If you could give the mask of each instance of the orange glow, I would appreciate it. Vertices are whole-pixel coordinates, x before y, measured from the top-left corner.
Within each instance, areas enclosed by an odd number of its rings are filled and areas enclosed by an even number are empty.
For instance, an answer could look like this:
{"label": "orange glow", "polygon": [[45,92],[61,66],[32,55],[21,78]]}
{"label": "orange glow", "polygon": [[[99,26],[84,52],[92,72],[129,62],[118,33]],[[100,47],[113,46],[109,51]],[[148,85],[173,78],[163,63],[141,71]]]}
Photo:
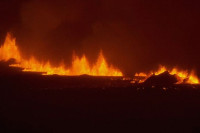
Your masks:
{"label": "orange glow", "polygon": [[152,72],[153,74],[158,75],[168,70],[166,68],[165,66],[160,66],[160,67],[156,72]]}
{"label": "orange glow", "polygon": [[144,77],[146,77],[148,75],[142,72],[140,73],[136,73],[135,76]]}
{"label": "orange glow", "polygon": [[40,72],[41,72],[45,75],[51,75],[55,74],[60,75],[80,75],[84,74],[96,76],[123,76],[122,72],[119,70],[113,67],[108,65],[102,53],[101,51],[100,53],[96,63],[92,65],[88,62],[88,61],[84,54],[80,59],[78,56],[74,55],[72,63],[72,65],[70,68],[66,68],[65,64],[60,64],[59,66],[55,67],[50,64],[50,62],[41,62],[36,59],[37,58],[32,57],[28,60],[23,58],[20,53],[16,44],[15,38],[12,38],[10,34],[7,34],[7,36],[4,43],[5,44],[0,47],[0,60],[7,61],[10,59],[15,59],[16,63],[9,66],[14,67],[19,67],[23,68],[23,71]]}
{"label": "orange glow", "polygon": [[21,58],[18,48],[15,43],[15,39],[10,36],[12,35],[8,34],[7,35],[4,43],[5,44],[1,46],[0,49],[0,60],[2,60],[6,61],[12,58],[16,59],[16,61],[20,61],[21,59]]}
{"label": "orange glow", "polygon": [[[181,71],[176,68],[170,69],[168,69],[164,66],[160,66],[160,67],[157,71],[153,72],[152,72],[149,74],[141,73],[137,74],[136,72],[135,76],[137,76],[144,75],[142,76],[146,78],[144,79],[146,79],[152,75],[155,74],[153,75],[158,75],[166,71],[167,71],[172,75],[176,75],[178,81],[177,84],[183,83],[194,84],[199,84],[199,80],[195,73],[194,72],[194,71],[189,72],[187,71]],[[146,80],[142,80],[143,83]]]}

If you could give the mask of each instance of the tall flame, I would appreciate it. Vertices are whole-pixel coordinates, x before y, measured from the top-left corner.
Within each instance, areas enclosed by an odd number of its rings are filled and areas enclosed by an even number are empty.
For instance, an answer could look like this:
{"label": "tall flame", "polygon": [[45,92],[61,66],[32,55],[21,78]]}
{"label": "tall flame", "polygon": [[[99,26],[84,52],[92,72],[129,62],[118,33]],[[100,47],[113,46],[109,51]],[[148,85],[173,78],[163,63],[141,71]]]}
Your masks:
{"label": "tall flame", "polygon": [[4,44],[4,46],[3,44],[0,48],[0,60],[6,61],[12,58],[14,58],[16,61],[20,61],[21,59],[21,58],[18,48],[15,44],[15,38],[12,38],[10,34],[7,34]]}
{"label": "tall flame", "polygon": [[22,57],[16,44],[15,38],[11,38],[13,37],[8,33],[5,40],[4,44],[0,47],[0,60],[7,61],[12,58],[16,60],[16,64],[12,64],[9,66],[15,67],[19,67],[23,68],[23,71],[42,72],[46,75],[51,75],[55,74],[60,75],[80,75],[84,74],[96,76],[123,76],[122,72],[119,70],[113,67],[108,65],[102,53],[101,51],[100,53],[96,63],[95,64],[91,66],[84,54],[80,59],[78,56],[74,55],[72,63],[72,65],[70,68],[66,68],[65,64],[61,64],[57,67],[52,66],[49,61],[45,62],[41,62],[36,59],[37,58],[32,57],[29,59],[25,59]]}
{"label": "tall flame", "polygon": [[[158,70],[154,72],[150,72],[149,74],[142,73],[144,72],[138,74],[137,72],[135,75],[136,76],[141,76],[145,77],[145,79],[151,76],[152,74],[157,75],[158,75],[166,71],[167,71],[172,75],[176,75],[178,82],[176,83],[182,83],[195,84],[199,84],[199,80],[195,73],[193,72],[195,71],[189,71],[191,72],[185,71],[181,71],[176,68],[170,69],[168,69],[164,66],[160,66]],[[142,83],[144,81],[143,79]]]}

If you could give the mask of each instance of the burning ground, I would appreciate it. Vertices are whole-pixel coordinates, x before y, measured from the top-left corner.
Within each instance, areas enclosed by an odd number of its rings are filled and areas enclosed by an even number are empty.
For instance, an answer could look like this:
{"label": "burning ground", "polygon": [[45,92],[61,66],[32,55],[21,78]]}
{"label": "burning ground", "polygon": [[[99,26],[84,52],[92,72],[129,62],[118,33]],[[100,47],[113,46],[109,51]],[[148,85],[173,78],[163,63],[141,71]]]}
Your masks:
{"label": "burning ground", "polygon": [[113,67],[108,65],[102,53],[101,51],[95,64],[91,65],[88,61],[84,54],[81,58],[77,57],[79,56],[73,55],[73,59],[72,64],[70,68],[66,68],[65,64],[61,63],[57,66],[52,66],[49,61],[40,62],[33,56],[29,59],[23,58],[21,55],[14,38],[12,38],[10,34],[7,34],[7,36],[4,43],[0,48],[0,60],[7,61],[11,59],[14,59],[16,63],[9,65],[12,67],[19,67],[23,68],[23,72],[24,71],[41,72],[47,75],[51,75],[55,74],[60,75],[80,75],[84,74],[98,76],[122,76],[122,72],[117,69]]}
{"label": "burning ground", "polygon": [[[90,64],[84,54],[81,58],[80,58],[74,54],[73,56],[73,60],[70,67],[67,68],[65,64],[61,63],[60,64],[60,65],[54,66],[53,67],[49,61],[39,61],[33,56],[29,59],[23,58],[16,44],[15,38],[14,38],[8,33],[5,40],[4,44],[0,47],[0,60],[3,61],[8,61],[12,59],[14,59],[13,63],[8,66],[13,67],[17,67],[22,68],[22,71],[27,72],[39,72],[43,74],[44,75],[55,75],[53,74],[62,75],[66,75],[70,76],[77,75],[82,75],[87,74],[85,75],[102,76],[123,76],[122,72],[118,69],[107,63],[101,51],[97,60],[95,64]],[[164,66],[160,66],[159,70],[147,74],[143,72],[134,74],[136,78],[134,78],[132,82],[133,83],[138,83],[136,82],[142,83],[144,82],[148,79],[156,76],[168,71],[168,75],[175,78],[176,80],[177,81],[173,83],[180,84],[186,84],[184,83],[191,84],[199,84],[199,80],[194,71],[183,70],[181,71],[176,68],[170,69],[168,69]]]}
{"label": "burning ground", "polygon": [[142,72],[140,73],[136,73],[135,76],[138,77],[142,77],[142,79],[138,80],[136,78],[136,82],[140,82],[140,83],[144,82],[148,79],[154,77],[161,77],[161,80],[163,75],[163,79],[168,78],[174,79],[174,82],[172,83],[181,84],[199,84],[199,80],[197,76],[196,75],[193,70],[189,72],[188,70],[178,70],[177,68],[169,69],[168,69],[164,66],[160,66],[160,67],[157,71],[151,72],[147,74]]}

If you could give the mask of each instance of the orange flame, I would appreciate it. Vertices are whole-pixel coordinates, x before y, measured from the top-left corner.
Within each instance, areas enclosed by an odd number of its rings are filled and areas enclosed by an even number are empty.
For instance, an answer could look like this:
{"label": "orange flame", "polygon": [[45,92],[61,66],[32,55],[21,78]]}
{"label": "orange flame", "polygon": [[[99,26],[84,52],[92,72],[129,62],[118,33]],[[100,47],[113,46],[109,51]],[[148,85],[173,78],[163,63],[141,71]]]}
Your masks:
{"label": "orange flame", "polygon": [[[171,70],[166,68],[165,66],[160,66],[160,67],[157,71],[153,72],[149,73],[151,74],[139,73],[140,74],[136,73],[135,76],[141,76],[145,77],[145,79],[151,76],[152,74],[157,75],[158,75],[166,71],[167,71],[172,75],[176,75],[178,81],[177,84],[182,83],[195,84],[199,84],[199,80],[195,73],[194,72],[194,71],[189,72],[187,71],[181,71],[176,68],[171,69]],[[143,83],[146,80],[142,80]]]}
{"label": "orange flame", "polygon": [[44,73],[44,75],[51,75],[55,74],[60,75],[80,75],[84,74],[96,76],[123,76],[123,75],[121,71],[113,67],[108,65],[101,51],[99,55],[99,56],[97,60],[96,64],[95,64],[91,66],[88,61],[84,54],[80,59],[78,56],[74,55],[73,61],[72,62],[72,66],[69,68],[65,68],[65,64],[61,64],[57,67],[52,66],[49,62],[41,62],[36,59],[32,56],[29,60],[22,58],[22,57],[20,53],[16,44],[15,38],[11,38],[13,37],[8,33],[4,43],[5,44],[0,47],[0,60],[7,61],[12,58],[16,60],[16,64],[12,64],[9,66],[15,67],[19,67],[23,68],[23,71],[40,72]]}
{"label": "orange flame", "polygon": [[136,73],[135,76],[144,77],[148,76],[147,75],[147,74],[142,72],[140,73]]}
{"label": "orange flame", "polygon": [[12,58],[16,59],[16,61],[20,61],[21,59],[21,58],[18,48],[15,44],[15,38],[12,38],[10,34],[7,34],[4,44],[4,45],[0,47],[0,60],[6,61]]}

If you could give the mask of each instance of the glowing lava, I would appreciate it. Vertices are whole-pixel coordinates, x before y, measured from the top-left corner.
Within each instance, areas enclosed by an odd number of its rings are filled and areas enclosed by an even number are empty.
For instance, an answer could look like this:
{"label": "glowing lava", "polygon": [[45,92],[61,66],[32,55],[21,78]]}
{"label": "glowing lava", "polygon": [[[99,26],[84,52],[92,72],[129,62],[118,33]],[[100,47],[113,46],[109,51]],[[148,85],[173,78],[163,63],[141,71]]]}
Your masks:
{"label": "glowing lava", "polygon": [[0,48],[0,60],[3,61],[7,61],[10,59],[15,59],[16,63],[15,64],[11,64],[10,66],[15,67],[19,67],[23,68],[23,71],[40,72],[41,72],[45,75],[51,75],[55,74],[60,75],[82,75],[84,74],[96,76],[123,76],[122,72],[119,70],[113,67],[108,65],[102,53],[101,51],[100,53],[96,63],[92,65],[91,66],[84,54],[80,59],[78,56],[74,55],[72,63],[72,65],[70,68],[66,68],[65,64],[61,64],[57,67],[52,66],[49,62],[41,62],[36,59],[37,58],[32,57],[29,59],[25,59],[22,57],[16,44],[15,38],[11,38],[13,37],[8,33],[4,43]]}
{"label": "glowing lava", "polygon": [[[122,72],[119,70],[115,68],[110,65],[108,65],[101,51],[99,55],[99,56],[95,64],[91,65],[88,61],[84,54],[81,58],[75,55],[74,54],[71,66],[72,67],[66,68],[65,64],[60,64],[60,65],[56,67],[51,65],[51,63],[47,61],[48,62],[42,62],[37,60],[36,58],[32,57],[30,59],[26,59],[22,57],[18,48],[16,45],[15,37],[14,39],[10,34],[7,34],[4,44],[0,47],[0,61],[7,61],[14,58],[16,63],[9,65],[12,67],[19,67],[23,69],[23,71],[40,72],[42,72],[44,76],[45,75],[51,75],[55,74],[60,75],[82,75],[84,74],[96,76],[123,76]],[[176,75],[178,81],[177,83],[199,84],[199,80],[194,71],[181,71],[176,68],[171,69],[167,69],[165,66],[161,66],[158,70],[154,72],[150,72],[149,74],[143,73],[136,73],[135,76],[144,77],[144,79],[146,79],[152,75],[158,75],[166,71],[167,71],[172,75]],[[141,83],[145,80],[140,80]]]}
{"label": "glowing lava", "polygon": [[194,84],[199,84],[199,80],[195,73],[194,72],[194,71],[187,72],[189,71],[185,70],[187,71],[181,71],[176,68],[170,69],[168,69],[164,66],[160,66],[160,67],[157,71],[153,72],[151,72],[148,74],[143,73],[143,72],[138,74],[137,72],[135,75],[136,76],[141,76],[145,78],[146,79],[139,82],[144,82],[147,78],[154,74],[154,75],[158,75],[166,71],[167,71],[172,75],[176,75],[178,81],[177,84],[183,83]]}

